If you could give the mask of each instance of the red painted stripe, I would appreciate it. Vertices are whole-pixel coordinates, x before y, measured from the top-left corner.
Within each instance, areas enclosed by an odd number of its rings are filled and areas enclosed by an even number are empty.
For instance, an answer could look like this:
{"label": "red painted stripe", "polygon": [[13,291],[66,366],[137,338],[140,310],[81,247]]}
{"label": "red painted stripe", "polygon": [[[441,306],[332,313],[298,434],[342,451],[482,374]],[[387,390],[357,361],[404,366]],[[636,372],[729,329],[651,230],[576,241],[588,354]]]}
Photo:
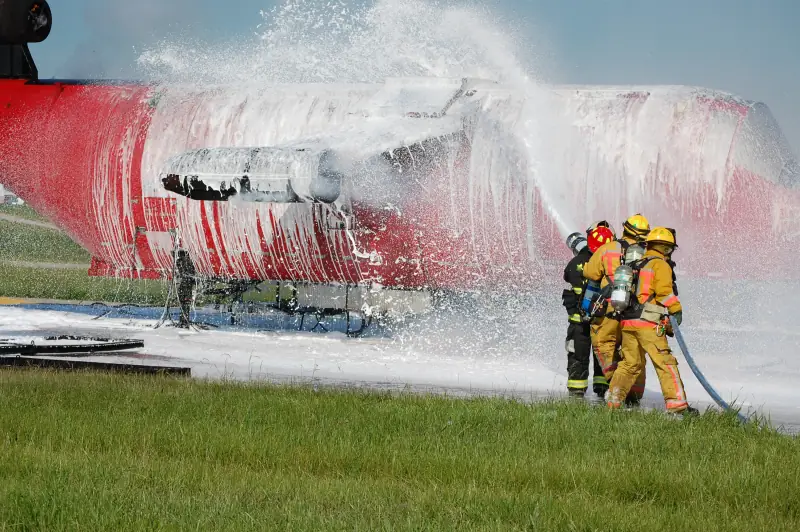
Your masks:
{"label": "red painted stripe", "polygon": [[213,273],[220,276],[221,270],[221,264],[219,254],[217,253],[210,226],[206,210],[204,200],[199,202],[201,218],[201,223],[206,241],[207,251],[203,255],[207,255],[211,263]]}
{"label": "red painted stripe", "polygon": [[217,237],[220,245],[219,252],[226,265],[227,269],[226,273],[230,275],[234,275],[234,269],[231,262],[226,248],[227,244],[223,236],[220,218],[219,205],[219,202],[212,202],[212,210]]}
{"label": "red painted stripe", "polygon": [[276,218],[272,209],[269,209],[269,220],[273,235],[273,240],[270,245],[270,249],[276,274],[280,279],[293,280],[298,279],[292,266],[292,261],[287,262],[288,252],[288,244],[285,233],[282,227]]}
{"label": "red painted stripe", "polygon": [[269,249],[267,244],[265,235],[263,230],[262,223],[260,216],[260,211],[256,210],[256,214],[257,230],[257,234],[259,239],[260,247],[262,253],[267,253]]}
{"label": "red painted stripe", "polygon": [[177,227],[177,213],[176,202],[174,198],[154,197],[143,197],[143,207],[145,218],[144,222],[146,229],[150,231],[165,232],[173,230]]}
{"label": "red painted stripe", "polygon": [[263,228],[259,209],[256,213],[257,229],[257,233],[259,240],[260,249],[262,254],[261,266],[266,270],[266,279],[283,279],[284,277],[278,273],[278,267],[271,249],[271,245],[268,245]]}
{"label": "red painted stripe", "polygon": [[137,253],[143,265],[145,270],[155,270],[155,261],[147,236],[145,232],[138,232],[135,239],[135,244]]}
{"label": "red painted stripe", "polygon": [[148,131],[150,126],[154,110],[148,106],[142,106],[136,103],[137,111],[139,120],[137,126],[133,152],[131,157],[130,176],[130,198],[134,223],[134,234],[130,236],[135,243],[136,251],[145,270],[155,270],[159,267],[155,262],[146,234],[138,232],[137,228],[145,230],[147,226],[145,214],[145,208],[143,194],[142,169],[142,159]]}
{"label": "red painted stripe", "polygon": [[[255,261],[256,254],[252,248],[249,237],[244,237],[247,247],[247,251],[241,253],[241,258],[248,277],[252,279],[260,279],[264,277],[261,273],[259,266]],[[261,233],[259,224],[258,232]],[[258,218],[256,218],[257,222],[258,224]]]}

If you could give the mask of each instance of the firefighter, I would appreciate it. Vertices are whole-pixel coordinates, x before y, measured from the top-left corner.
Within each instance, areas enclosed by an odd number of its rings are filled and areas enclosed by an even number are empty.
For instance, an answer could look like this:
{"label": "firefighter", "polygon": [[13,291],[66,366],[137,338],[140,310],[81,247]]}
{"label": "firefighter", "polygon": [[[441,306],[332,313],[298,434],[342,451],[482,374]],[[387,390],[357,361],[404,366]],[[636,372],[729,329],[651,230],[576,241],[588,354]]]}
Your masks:
{"label": "firefighter", "polygon": [[177,279],[177,296],[181,311],[178,327],[188,328],[190,321],[189,317],[194,295],[194,290],[196,286],[196,271],[190,258],[188,252],[184,249],[179,249],[176,254],[175,264],[175,268]]}
{"label": "firefighter", "polygon": [[569,395],[575,397],[583,397],[588,387],[589,365],[590,357],[593,361],[593,391],[599,397],[604,397],[608,387],[608,382],[596,357],[592,356],[589,321],[579,307],[587,282],[583,275],[583,268],[594,252],[606,242],[613,240],[614,234],[606,222],[605,226],[595,224],[587,230],[587,238],[572,238],[581,233],[571,234],[567,244],[575,255],[565,267],[563,277],[570,286],[562,294],[562,302],[567,311],[569,323],[566,340],[568,382],[567,386]]}
{"label": "firefighter", "polygon": [[671,351],[665,334],[673,335],[667,315],[672,315],[679,326],[682,320],[682,307],[674,287],[673,270],[669,263],[672,253],[677,246],[674,232],[665,227],[656,227],[646,237],[646,251],[644,257],[632,265],[634,272],[638,271],[632,284],[630,305],[621,312],[621,326],[622,336],[621,359],[611,381],[607,403],[610,408],[618,408],[639,376],[645,372],[645,352],[650,358],[658,376],[667,411],[674,413],[697,413],[696,409],[689,407],[676,359]]}
{"label": "firefighter", "polygon": [[[645,217],[637,213],[628,218],[623,225],[623,235],[621,239],[616,239],[603,245],[594,253],[584,269],[584,277],[589,280],[600,282],[601,291],[613,280],[613,273],[620,264],[629,245],[640,243],[645,239],[650,230],[649,222]],[[609,309],[593,319],[590,326],[592,347],[595,355],[599,360],[605,378],[610,382],[617,367],[621,342],[621,330],[618,317]],[[644,394],[646,375],[644,371],[630,389],[630,395],[625,401],[630,405],[637,405]]]}

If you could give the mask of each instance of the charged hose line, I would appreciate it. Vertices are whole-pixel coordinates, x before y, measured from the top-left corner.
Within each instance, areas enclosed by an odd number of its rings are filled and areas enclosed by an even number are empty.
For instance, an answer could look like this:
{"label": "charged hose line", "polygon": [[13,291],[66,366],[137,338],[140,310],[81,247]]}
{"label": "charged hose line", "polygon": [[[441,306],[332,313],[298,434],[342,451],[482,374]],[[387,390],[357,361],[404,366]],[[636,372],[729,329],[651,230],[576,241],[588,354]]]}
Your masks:
{"label": "charged hose line", "polygon": [[[669,318],[677,341],[684,356],[692,371],[706,391],[717,404],[726,411],[734,411],[728,403],[721,398],[721,397],[706,379],[693,359],[687,346],[684,338],[674,317],[670,316]],[[739,412],[736,412],[738,419],[742,422],[747,422],[747,418]]]}

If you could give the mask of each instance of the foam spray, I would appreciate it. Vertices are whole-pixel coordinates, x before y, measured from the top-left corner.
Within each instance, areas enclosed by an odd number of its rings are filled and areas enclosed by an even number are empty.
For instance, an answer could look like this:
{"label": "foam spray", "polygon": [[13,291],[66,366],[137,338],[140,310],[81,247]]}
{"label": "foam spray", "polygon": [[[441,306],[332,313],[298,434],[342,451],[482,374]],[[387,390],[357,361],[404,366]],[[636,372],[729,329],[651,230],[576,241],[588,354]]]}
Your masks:
{"label": "foam spray", "polygon": [[[645,212],[657,224],[678,228],[684,257],[702,262],[702,251],[723,241],[712,234],[695,235],[704,222],[728,216],[735,225],[737,215],[720,210],[733,185],[732,147],[738,128],[735,105],[746,105],[729,95],[721,95],[733,104],[724,113],[711,108],[720,94],[675,87],[619,89],[615,91],[556,89],[543,85],[532,64],[538,57],[523,41],[509,37],[509,27],[484,8],[413,0],[399,2],[380,0],[366,7],[342,1],[289,0],[263,15],[257,40],[210,46],[200,42],[163,42],[141,55],[137,64],[146,76],[170,83],[266,86],[276,83],[381,83],[388,77],[475,77],[499,81],[516,95],[508,100],[483,100],[473,154],[468,179],[469,223],[475,228],[509,209],[495,198],[524,203],[529,215],[534,205],[530,197],[516,199],[502,192],[519,179],[536,191],[561,238],[596,219],[605,218],[617,224],[636,211]],[[442,313],[396,337],[408,345],[403,356],[425,358],[432,350],[458,357],[497,357],[511,363],[541,364],[563,374],[563,314],[556,292],[536,295],[504,296],[502,301],[483,297],[479,313]],[[693,301],[700,317],[711,309],[705,297]],[[528,248],[531,261],[538,258],[530,227]],[[480,160],[480,153],[503,155]],[[766,213],[766,226],[774,225]]]}

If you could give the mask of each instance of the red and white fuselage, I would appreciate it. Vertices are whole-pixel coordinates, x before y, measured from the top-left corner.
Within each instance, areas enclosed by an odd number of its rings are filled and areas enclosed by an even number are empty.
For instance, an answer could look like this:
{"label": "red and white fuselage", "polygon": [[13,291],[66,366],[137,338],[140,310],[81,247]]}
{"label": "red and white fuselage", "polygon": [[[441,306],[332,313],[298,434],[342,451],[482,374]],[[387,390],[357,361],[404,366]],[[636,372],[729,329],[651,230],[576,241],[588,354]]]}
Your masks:
{"label": "red and white fuselage", "polygon": [[[719,93],[679,87],[546,87],[532,94],[480,80],[407,79],[360,85],[311,84],[264,87],[203,87],[46,81],[0,80],[0,180],[92,253],[91,274],[134,278],[170,277],[173,265],[172,252],[178,246],[187,250],[200,275],[231,279],[290,280],[318,283],[376,284],[403,289],[433,288],[463,290],[487,287],[531,288],[570,258],[563,240],[565,231],[583,230],[592,220],[606,218],[615,226],[635,211],[645,214],[653,224],[676,228],[681,251],[676,256],[683,276],[749,277],[748,268],[731,269],[731,252],[759,242],[759,278],[766,270],[789,271],[782,243],[797,237],[797,167],[772,117],[764,106]],[[333,197],[318,202],[308,190],[314,186],[314,165],[286,163],[251,175],[263,190],[297,189],[290,200],[278,195],[253,201],[240,193],[222,201],[190,199],[164,184],[183,154],[200,153],[206,168],[180,170],[207,184],[239,180],[236,163],[231,174],[210,157],[245,149],[305,156],[322,150],[336,154],[341,180]]]}

